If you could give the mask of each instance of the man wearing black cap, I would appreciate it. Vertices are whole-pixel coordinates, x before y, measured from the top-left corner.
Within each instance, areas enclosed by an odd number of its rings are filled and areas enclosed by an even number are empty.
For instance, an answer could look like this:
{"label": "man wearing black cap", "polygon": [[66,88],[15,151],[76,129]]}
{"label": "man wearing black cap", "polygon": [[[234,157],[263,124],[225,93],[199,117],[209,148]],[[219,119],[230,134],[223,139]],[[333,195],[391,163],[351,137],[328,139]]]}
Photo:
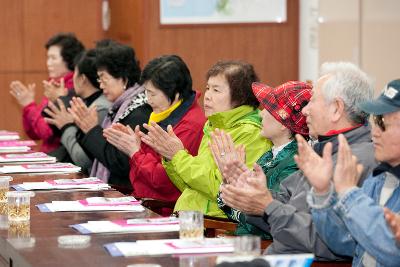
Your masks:
{"label": "man wearing black cap", "polygon": [[304,172],[310,183],[313,186],[309,194],[308,201],[312,211],[313,220],[319,234],[332,250],[336,253],[353,257],[353,266],[400,266],[400,249],[396,244],[395,236],[386,222],[383,206],[396,213],[400,212],[400,88],[400,79],[390,82],[379,97],[373,101],[365,102],[360,106],[362,110],[373,115],[372,138],[374,145],[375,157],[380,163],[373,171],[372,175],[364,181],[362,188],[356,187],[363,167],[357,163],[357,159],[352,153],[346,139],[343,135],[339,136],[339,148],[336,167],[332,168],[331,146],[325,146],[324,154],[322,158],[306,147],[299,146],[299,155],[296,160],[300,169]]}

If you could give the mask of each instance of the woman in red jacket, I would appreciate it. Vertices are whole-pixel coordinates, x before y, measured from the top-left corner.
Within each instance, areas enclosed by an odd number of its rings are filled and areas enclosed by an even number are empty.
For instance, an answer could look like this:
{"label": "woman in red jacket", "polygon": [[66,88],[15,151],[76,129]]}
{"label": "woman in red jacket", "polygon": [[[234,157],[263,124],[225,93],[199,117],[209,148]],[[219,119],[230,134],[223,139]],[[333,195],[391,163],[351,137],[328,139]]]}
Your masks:
{"label": "woman in red jacket", "polygon": [[[145,88],[149,104],[153,109],[149,121],[156,122],[165,130],[172,128],[174,132],[182,141],[186,149],[193,155],[197,155],[198,149],[203,133],[203,127],[206,120],[205,116],[201,108],[197,102],[199,94],[192,90],[192,79],[188,68],[181,58],[175,55],[168,55],[153,59],[147,64],[142,73],[141,82]],[[161,156],[155,151],[144,143],[141,143],[138,126],[133,130],[127,127],[117,124],[110,128],[104,130],[104,135],[109,142],[125,153],[130,157],[130,179],[132,184],[134,196],[140,198],[153,198],[166,201],[176,201],[181,193],[173,184],[168,177],[161,163]],[[160,211],[163,215],[168,215],[173,211],[169,209],[164,209]]]}
{"label": "woman in red jacket", "polygon": [[10,83],[11,95],[15,97],[18,102],[23,108],[23,126],[26,133],[29,137],[35,140],[42,140],[43,142],[40,150],[47,153],[56,149],[60,144],[60,137],[54,134],[53,129],[47,124],[42,115],[42,111],[46,107],[49,100],[54,102],[59,96],[69,93],[64,88],[71,90],[73,89],[73,80],[74,60],[76,56],[83,52],[84,47],[80,41],[76,38],[74,34],[66,34],[60,33],[50,38],[44,47],[47,49],[47,66],[49,75],[49,79],[43,82],[45,96],[38,105],[35,101],[35,84],[24,85],[21,81],[14,81]]}

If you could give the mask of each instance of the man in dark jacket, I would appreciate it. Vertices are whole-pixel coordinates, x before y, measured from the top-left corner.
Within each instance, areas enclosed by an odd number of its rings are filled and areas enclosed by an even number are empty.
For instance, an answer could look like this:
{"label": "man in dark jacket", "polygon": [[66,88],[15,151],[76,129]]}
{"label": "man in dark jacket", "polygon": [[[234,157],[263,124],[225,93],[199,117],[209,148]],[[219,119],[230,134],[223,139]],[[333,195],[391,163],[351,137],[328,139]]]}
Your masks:
{"label": "man in dark jacket", "polygon": [[[227,184],[221,187],[221,196],[225,203],[246,213],[247,222],[256,226],[272,235],[274,241],[266,250],[266,254],[310,253],[314,253],[318,260],[340,260],[344,258],[332,252],[317,234],[306,199],[307,193],[311,187],[301,171],[294,173],[281,183],[280,194],[273,194],[265,188],[265,175],[257,167],[255,173],[245,172],[241,173],[238,179],[242,181],[239,186]],[[313,95],[310,102],[302,111],[307,116],[307,123],[311,136],[318,137],[318,142],[314,146],[314,150],[321,155],[324,145],[331,141],[332,145],[333,159],[335,165],[338,143],[337,136],[341,133],[346,137],[354,154],[358,157],[360,163],[365,166],[360,183],[366,178],[368,174],[376,165],[374,158],[369,126],[367,124],[368,115],[359,109],[357,105],[373,98],[373,88],[367,75],[354,65],[350,63],[337,62],[322,64],[321,76],[313,90]],[[240,164],[236,164],[237,168],[230,168],[229,172],[240,172]]]}

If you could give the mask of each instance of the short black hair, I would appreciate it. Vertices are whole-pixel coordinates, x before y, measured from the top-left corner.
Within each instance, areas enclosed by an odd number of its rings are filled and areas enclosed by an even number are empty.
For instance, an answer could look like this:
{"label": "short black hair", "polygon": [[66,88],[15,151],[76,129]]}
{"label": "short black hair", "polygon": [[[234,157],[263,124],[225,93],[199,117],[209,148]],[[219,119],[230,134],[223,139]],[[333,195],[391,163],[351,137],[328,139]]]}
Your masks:
{"label": "short black hair", "polygon": [[164,93],[168,98],[172,102],[173,102],[177,93],[179,93],[179,99],[187,99],[191,95],[193,91],[192,86],[192,78],[189,70],[186,64],[179,56],[175,55],[165,55],[160,57],[152,59],[149,63],[145,66],[141,76],[140,83],[143,84],[148,81],[151,81],[153,85]]}
{"label": "short black hair", "polygon": [[231,103],[237,107],[243,105],[248,105],[256,108],[259,106],[259,102],[253,93],[252,88],[252,83],[260,81],[252,65],[243,61],[238,61],[230,60],[228,61],[219,61],[213,66],[209,69],[206,75],[207,80],[211,77],[217,76],[222,74],[226,79],[229,85],[230,89],[231,99]]}
{"label": "short black hair", "polygon": [[73,33],[58,33],[50,38],[45,45],[46,50],[47,50],[52,46],[59,46],[61,49],[61,55],[69,70],[73,71],[75,66],[74,64],[75,60],[76,55],[77,56],[84,51],[84,46],[77,38]]}
{"label": "short black hair", "polygon": [[134,49],[126,45],[116,43],[111,45],[103,47],[97,49],[96,64],[97,69],[106,71],[115,78],[122,78],[127,84],[127,88],[132,87],[134,84],[139,82],[141,71],[138,60],[136,58]]}
{"label": "short black hair", "polygon": [[100,89],[100,85],[98,81],[97,71],[96,64],[96,51],[95,49],[91,49],[87,51],[80,54],[76,59],[75,63],[80,75],[84,74],[88,79],[92,85],[96,88]]}
{"label": "short black hair", "polygon": [[106,38],[107,39],[102,39],[95,42],[95,48],[98,49],[102,48],[106,48],[113,45],[118,44],[119,44],[118,42],[112,39]]}

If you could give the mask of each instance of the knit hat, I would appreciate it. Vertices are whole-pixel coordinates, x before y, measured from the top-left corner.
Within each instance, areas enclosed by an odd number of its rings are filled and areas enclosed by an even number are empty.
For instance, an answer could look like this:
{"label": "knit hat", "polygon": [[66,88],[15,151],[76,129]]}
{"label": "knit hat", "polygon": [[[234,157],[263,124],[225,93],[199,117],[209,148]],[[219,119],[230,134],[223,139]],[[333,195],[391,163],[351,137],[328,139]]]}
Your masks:
{"label": "knit hat", "polygon": [[400,110],[400,79],[392,81],[388,83],[378,98],[374,100],[366,102],[360,105],[361,109],[366,112],[375,115],[382,115],[387,113],[391,113]]}
{"label": "knit hat", "polygon": [[265,109],[269,111],[274,118],[292,131],[304,135],[308,135],[308,129],[305,116],[301,112],[303,108],[307,105],[311,97],[311,93],[312,85],[308,83],[297,81],[289,81],[275,88],[270,87],[264,84],[256,82],[252,84],[252,90],[256,97]]}

